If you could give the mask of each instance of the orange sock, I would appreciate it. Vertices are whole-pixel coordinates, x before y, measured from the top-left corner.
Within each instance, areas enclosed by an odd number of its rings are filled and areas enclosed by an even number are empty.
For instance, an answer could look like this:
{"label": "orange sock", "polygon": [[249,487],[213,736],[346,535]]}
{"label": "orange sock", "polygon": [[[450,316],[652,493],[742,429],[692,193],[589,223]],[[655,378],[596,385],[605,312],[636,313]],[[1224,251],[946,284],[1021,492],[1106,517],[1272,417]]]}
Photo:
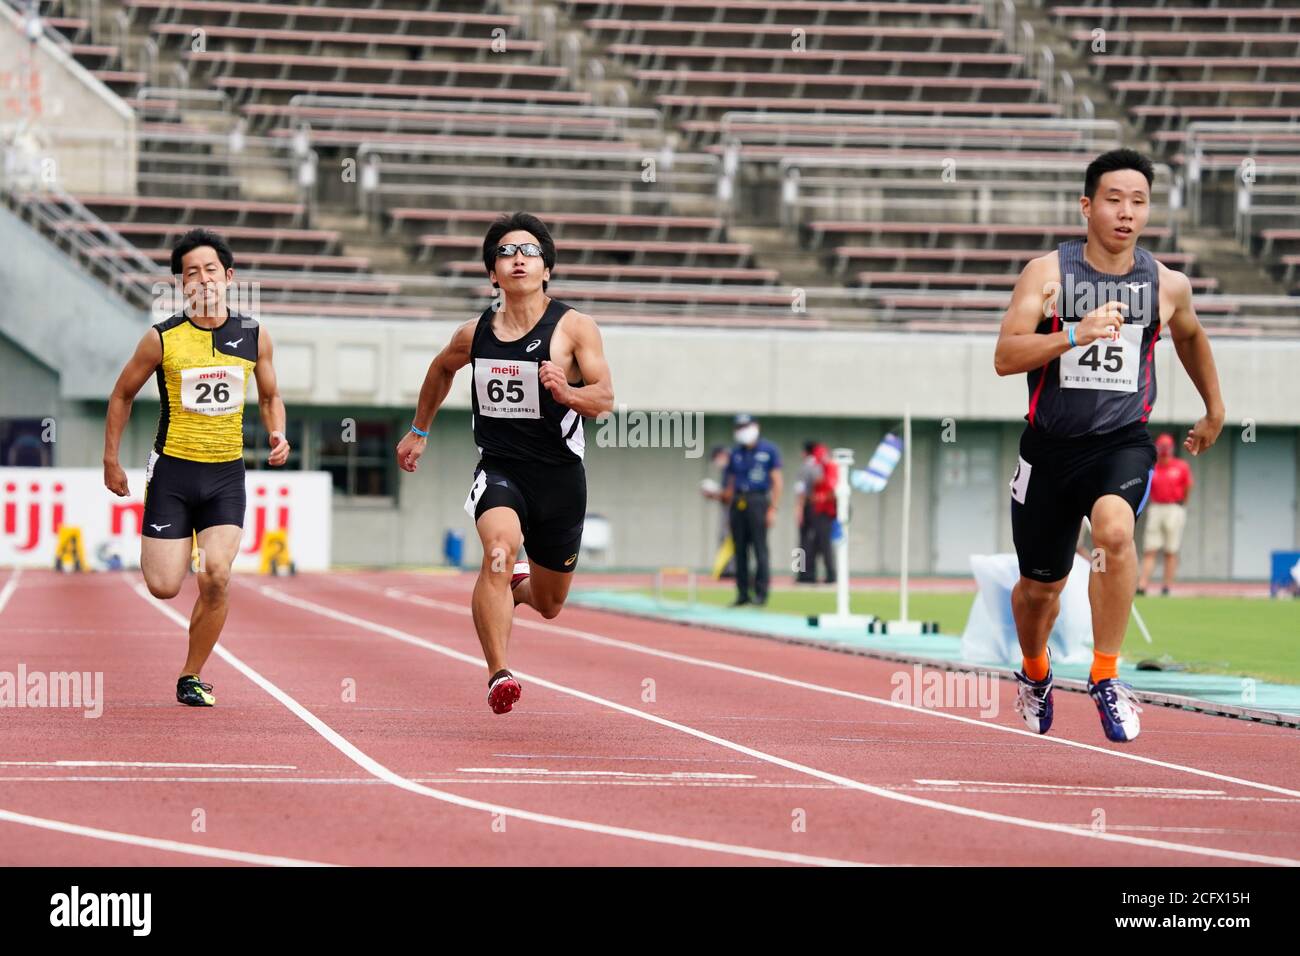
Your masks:
{"label": "orange sock", "polygon": [[1094,684],[1102,680],[1116,678],[1118,674],[1118,664],[1119,654],[1108,654],[1094,650],[1094,661],[1090,673],[1090,679]]}
{"label": "orange sock", "polygon": [[1023,657],[1023,667],[1025,675],[1032,681],[1039,682],[1046,678],[1050,670],[1050,660],[1045,649],[1042,654],[1035,658]]}

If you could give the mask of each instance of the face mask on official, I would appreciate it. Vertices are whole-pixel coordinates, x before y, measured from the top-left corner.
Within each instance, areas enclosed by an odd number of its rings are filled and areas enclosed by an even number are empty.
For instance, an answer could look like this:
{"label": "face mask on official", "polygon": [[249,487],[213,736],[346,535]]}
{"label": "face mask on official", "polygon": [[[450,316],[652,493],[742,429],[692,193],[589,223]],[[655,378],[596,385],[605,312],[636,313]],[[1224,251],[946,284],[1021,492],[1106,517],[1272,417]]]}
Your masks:
{"label": "face mask on official", "polygon": [[755,424],[751,424],[735,430],[734,435],[736,442],[746,447],[751,447],[757,442],[759,435],[759,427]]}

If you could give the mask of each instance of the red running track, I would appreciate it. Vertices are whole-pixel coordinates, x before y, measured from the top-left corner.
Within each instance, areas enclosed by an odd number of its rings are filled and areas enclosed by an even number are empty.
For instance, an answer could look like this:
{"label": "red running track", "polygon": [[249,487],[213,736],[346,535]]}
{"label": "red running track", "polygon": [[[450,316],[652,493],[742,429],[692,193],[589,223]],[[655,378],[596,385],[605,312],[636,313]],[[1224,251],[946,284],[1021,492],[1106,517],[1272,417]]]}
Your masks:
{"label": "red running track", "polygon": [[0,708],[0,863],[51,865],[310,863],[353,865],[704,865],[833,863],[947,865],[1239,865],[1300,863],[1300,737],[1292,730],[1152,707],[1144,710],[1143,735],[1125,749],[1104,740],[1090,699],[1058,690],[1056,727],[1047,738],[1023,730],[1008,682],[996,683],[996,715],[982,717],[977,707],[936,710],[890,701],[900,664],[570,607],[549,623],[526,608],[517,614],[510,659],[525,691],[511,715],[493,716],[485,704],[486,674],[468,611],[469,578],[375,571],[276,579],[236,576],[226,634],[204,673],[219,701],[210,711],[173,702],[194,585],[170,603],[149,599],[136,574],[63,575],[29,571],[0,580],[0,673],[104,672],[103,716],[68,707]]}

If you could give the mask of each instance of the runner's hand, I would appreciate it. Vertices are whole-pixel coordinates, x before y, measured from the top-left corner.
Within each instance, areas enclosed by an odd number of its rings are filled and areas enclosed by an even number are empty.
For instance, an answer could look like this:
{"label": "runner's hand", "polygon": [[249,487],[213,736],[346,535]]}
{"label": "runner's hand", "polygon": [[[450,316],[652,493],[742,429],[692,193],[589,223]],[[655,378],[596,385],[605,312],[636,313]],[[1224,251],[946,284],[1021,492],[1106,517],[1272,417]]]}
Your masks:
{"label": "runner's hand", "polygon": [[129,495],[128,480],[125,472],[117,462],[104,464],[104,482],[106,487],[116,495],[124,497]]}
{"label": "runner's hand", "polygon": [[427,439],[418,435],[414,432],[408,430],[399,443],[396,450],[398,464],[404,471],[415,472],[420,458],[424,452],[427,445]]}
{"label": "runner's hand", "polygon": [[541,364],[539,371],[539,379],[541,384],[549,390],[554,400],[560,404],[568,406],[572,398],[572,390],[564,374],[558,366],[548,360],[544,360]]}
{"label": "runner's hand", "polygon": [[1200,418],[1190,431],[1184,442],[1184,448],[1194,456],[1198,455],[1201,451],[1208,450],[1216,441],[1221,431],[1223,422],[1207,415]]}
{"label": "runner's hand", "polygon": [[1100,339],[1119,340],[1120,328],[1124,323],[1124,314],[1128,307],[1123,303],[1112,300],[1086,314],[1078,324],[1076,331],[1076,345],[1085,346]]}
{"label": "runner's hand", "polygon": [[290,446],[282,432],[277,431],[271,433],[269,439],[272,449],[271,453],[268,458],[268,464],[272,466],[283,465],[287,460],[290,450]]}

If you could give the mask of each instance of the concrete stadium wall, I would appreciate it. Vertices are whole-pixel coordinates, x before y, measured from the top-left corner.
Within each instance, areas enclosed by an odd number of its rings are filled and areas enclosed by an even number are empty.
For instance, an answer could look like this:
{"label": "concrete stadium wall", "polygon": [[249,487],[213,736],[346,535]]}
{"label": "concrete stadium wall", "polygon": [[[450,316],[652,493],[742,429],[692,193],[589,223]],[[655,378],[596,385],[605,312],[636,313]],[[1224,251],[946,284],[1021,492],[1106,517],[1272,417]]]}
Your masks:
{"label": "concrete stadium wall", "polygon": [[121,368],[150,324],[149,316],[112,295],[102,283],[80,271],[69,257],[6,208],[0,207],[0,312],[0,331],[50,368],[60,370],[60,394],[69,399],[102,400],[109,394]]}
{"label": "concrete stadium wall", "polygon": [[[90,192],[132,194],[136,192],[137,152],[135,132],[136,120],[133,111],[114,93],[47,36],[33,44],[25,35],[23,18],[6,4],[0,4],[0,64],[27,83],[28,70],[33,71],[35,87],[25,98],[34,138],[30,140],[31,153],[37,160],[38,181],[44,185],[55,183],[68,192]],[[52,168],[42,165],[47,158],[55,160]]]}

